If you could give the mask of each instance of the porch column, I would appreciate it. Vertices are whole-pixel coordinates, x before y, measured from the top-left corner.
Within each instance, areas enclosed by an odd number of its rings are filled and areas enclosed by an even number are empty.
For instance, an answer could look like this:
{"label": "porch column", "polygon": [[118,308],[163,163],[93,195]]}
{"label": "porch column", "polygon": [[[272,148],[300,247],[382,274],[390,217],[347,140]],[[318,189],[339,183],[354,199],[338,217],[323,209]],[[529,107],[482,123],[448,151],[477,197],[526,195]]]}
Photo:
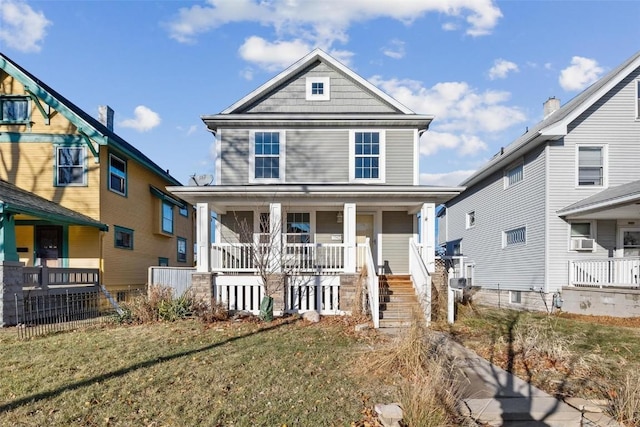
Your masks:
{"label": "porch column", "polygon": [[[269,208],[269,216],[270,222],[269,227],[269,239],[273,254],[280,254],[284,252],[283,241],[283,234],[284,232],[282,222],[282,208],[281,203],[270,203]],[[275,272],[281,272],[282,267],[280,264],[280,260],[278,256],[272,256],[269,262],[273,264],[270,267],[270,271]]]}
{"label": "porch column", "polygon": [[435,203],[424,203],[421,208],[420,215],[421,219],[420,236],[420,241],[422,244],[422,259],[430,274],[435,272]]}
{"label": "porch column", "polygon": [[196,232],[197,254],[197,272],[202,273],[210,272],[211,254],[211,218],[208,203],[197,203],[196,207],[197,217]]}
{"label": "porch column", "polygon": [[356,203],[344,203],[343,220],[343,242],[345,246],[344,261],[344,273],[356,273],[357,255],[356,232]]}
{"label": "porch column", "polygon": [[4,211],[4,205],[0,203],[0,261],[19,261],[16,245],[15,224],[14,215]]}

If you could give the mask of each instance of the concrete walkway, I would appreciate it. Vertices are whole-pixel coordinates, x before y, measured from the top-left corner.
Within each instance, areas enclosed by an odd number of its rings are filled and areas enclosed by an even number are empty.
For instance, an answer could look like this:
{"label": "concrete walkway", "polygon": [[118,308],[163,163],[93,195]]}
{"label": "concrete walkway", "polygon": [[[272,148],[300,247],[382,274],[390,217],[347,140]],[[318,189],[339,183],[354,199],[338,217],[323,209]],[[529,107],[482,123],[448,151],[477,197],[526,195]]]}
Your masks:
{"label": "concrete walkway", "polygon": [[460,380],[462,392],[461,412],[483,426],[528,426],[573,427],[584,426],[621,427],[618,423],[605,415],[596,407],[583,400],[573,399],[570,405],[548,394],[480,357],[474,352],[445,337],[448,341],[446,348],[455,359],[457,367],[462,374]]}

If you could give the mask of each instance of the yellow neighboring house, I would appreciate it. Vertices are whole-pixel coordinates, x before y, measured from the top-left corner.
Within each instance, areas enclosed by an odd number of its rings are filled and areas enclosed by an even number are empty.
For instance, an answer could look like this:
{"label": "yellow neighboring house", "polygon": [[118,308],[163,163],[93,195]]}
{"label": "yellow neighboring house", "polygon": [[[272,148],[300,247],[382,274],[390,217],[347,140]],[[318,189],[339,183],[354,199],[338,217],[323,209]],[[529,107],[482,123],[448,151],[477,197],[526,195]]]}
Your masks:
{"label": "yellow neighboring house", "polygon": [[14,210],[4,201],[0,190],[0,215],[4,225],[0,229],[0,262],[20,261],[27,267],[41,265],[72,268],[99,268],[101,283],[111,292],[144,287],[147,280],[148,267],[158,265],[193,267],[194,228],[194,211],[192,206],[167,192],[164,187],[182,185],[136,148],[113,132],[113,111],[107,107],[99,107],[100,120],[95,119],[8,58],[0,53],[0,179],[31,193],[95,221],[79,220],[73,215],[48,215],[42,211]]}

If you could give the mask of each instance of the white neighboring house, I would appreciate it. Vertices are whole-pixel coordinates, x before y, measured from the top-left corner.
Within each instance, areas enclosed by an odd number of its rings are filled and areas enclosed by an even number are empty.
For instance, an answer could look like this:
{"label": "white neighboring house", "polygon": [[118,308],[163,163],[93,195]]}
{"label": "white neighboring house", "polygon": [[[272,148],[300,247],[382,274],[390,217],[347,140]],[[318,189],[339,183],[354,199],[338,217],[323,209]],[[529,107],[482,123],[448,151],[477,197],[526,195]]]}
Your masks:
{"label": "white neighboring house", "polygon": [[[377,274],[410,275],[417,292],[430,293],[430,272],[434,270],[435,228],[435,206],[460,193],[460,188],[419,186],[419,136],[428,129],[433,116],[416,114],[321,50],[315,50],[220,113],[201,117],[209,130],[216,135],[216,185],[204,186],[169,187],[169,191],[197,205],[198,213],[197,244],[198,283],[206,297],[208,291],[231,308],[256,311],[262,284],[251,256],[257,242],[283,248],[288,275],[301,277],[306,286],[288,287],[282,311],[317,310],[325,314],[349,312],[353,307],[355,283],[363,270],[368,274],[370,296],[377,292]],[[208,220],[210,212],[215,212],[217,219],[212,246]],[[251,236],[242,231],[249,226]]]}
{"label": "white neighboring house", "polygon": [[640,51],[561,107],[559,99],[551,98],[544,104],[545,118],[497,154],[463,183],[465,191],[448,202],[439,216],[439,244],[445,246],[447,255],[463,255],[468,273],[472,272],[475,286],[479,287],[476,298],[489,304],[515,308],[550,309],[554,296],[564,299],[563,309],[588,314],[639,315],[638,306],[629,295],[640,285]]}

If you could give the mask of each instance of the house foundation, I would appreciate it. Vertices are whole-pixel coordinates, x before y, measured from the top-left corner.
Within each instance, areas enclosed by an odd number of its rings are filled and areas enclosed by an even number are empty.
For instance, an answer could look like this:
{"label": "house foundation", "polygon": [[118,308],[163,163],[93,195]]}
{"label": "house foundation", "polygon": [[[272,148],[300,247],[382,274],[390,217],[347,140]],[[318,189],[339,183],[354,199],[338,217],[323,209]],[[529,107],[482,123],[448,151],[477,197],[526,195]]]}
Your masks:
{"label": "house foundation", "polygon": [[618,289],[610,288],[606,289],[566,287],[562,291],[562,310],[569,313],[599,316],[626,317],[636,317],[640,316],[640,290],[636,289]]}
{"label": "house foundation", "polygon": [[474,287],[471,292],[471,301],[476,304],[496,308],[519,310],[549,312],[552,310],[552,306],[553,294],[529,291],[516,291],[492,289],[485,289]]}

